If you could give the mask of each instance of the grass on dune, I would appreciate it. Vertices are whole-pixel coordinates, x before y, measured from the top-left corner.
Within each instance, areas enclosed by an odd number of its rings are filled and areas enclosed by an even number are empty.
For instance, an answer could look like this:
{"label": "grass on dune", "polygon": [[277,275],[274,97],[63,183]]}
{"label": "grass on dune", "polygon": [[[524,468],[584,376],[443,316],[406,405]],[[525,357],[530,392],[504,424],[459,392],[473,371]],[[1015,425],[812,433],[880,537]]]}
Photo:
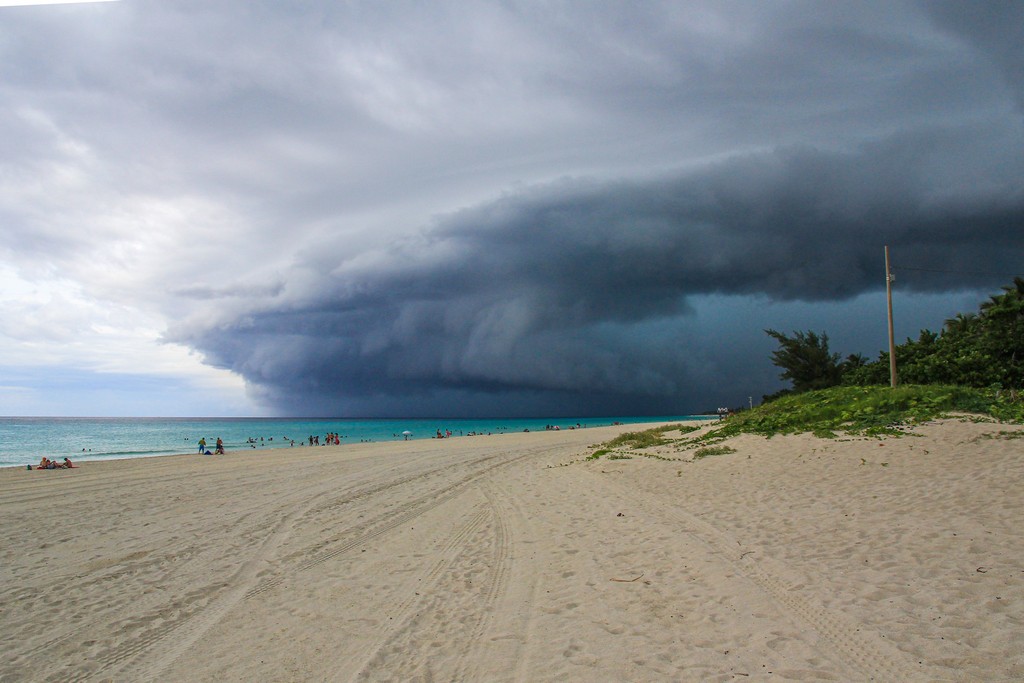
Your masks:
{"label": "grass on dune", "polygon": [[1024,402],[1004,393],[993,390],[943,385],[908,385],[895,388],[877,386],[861,387],[837,387],[787,396],[732,417],[722,426],[706,434],[704,438],[726,438],[742,433],[752,433],[769,437],[773,435],[810,432],[823,437],[833,437],[838,433],[870,435],[899,434],[901,427],[936,419],[954,413],[966,413],[1008,422],[1024,422]]}
{"label": "grass on dune", "polygon": [[[1012,393],[947,385],[908,385],[895,388],[875,386],[836,387],[786,396],[748,411],[738,413],[716,427],[693,439],[684,435],[701,427],[694,426],[668,425],[641,432],[629,432],[601,445],[589,459],[596,459],[608,454],[626,449],[637,450],[656,446],[671,445],[688,447],[704,446],[698,453],[699,458],[733,451],[729,447],[712,448],[711,445],[740,434],[747,433],[769,437],[779,434],[811,433],[824,438],[834,438],[840,434],[869,436],[898,435],[908,426],[956,414],[969,414],[978,419],[988,419],[1012,423],[1024,423],[1024,401]],[[667,438],[666,432],[683,431],[682,439]]]}
{"label": "grass on dune", "polygon": [[666,432],[679,431],[685,434],[696,430],[700,427],[678,424],[665,425],[638,432],[630,432],[624,433],[602,445],[606,449],[626,448],[639,449],[665,445],[673,441],[664,436]]}

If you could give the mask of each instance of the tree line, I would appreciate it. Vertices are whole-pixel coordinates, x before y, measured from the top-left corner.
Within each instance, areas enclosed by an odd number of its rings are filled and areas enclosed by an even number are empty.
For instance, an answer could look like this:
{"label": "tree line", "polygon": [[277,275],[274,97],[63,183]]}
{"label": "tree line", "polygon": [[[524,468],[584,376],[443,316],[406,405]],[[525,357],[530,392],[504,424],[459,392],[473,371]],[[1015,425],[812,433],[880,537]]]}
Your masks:
{"label": "tree line", "polygon": [[[980,305],[978,312],[961,314],[945,321],[941,331],[922,330],[916,340],[910,338],[894,348],[899,382],[910,384],[949,384],[980,388],[993,387],[1017,392],[1024,384],[1024,279],[1015,276],[1012,283]],[[865,386],[889,383],[889,352],[883,350],[874,362],[859,353],[842,358],[829,350],[827,334],[797,331],[790,336],[768,328],[766,333],[779,342],[779,348],[772,353],[772,362],[783,370],[779,378],[791,381],[792,387],[763,398],[768,401],[783,395],[843,385]]]}

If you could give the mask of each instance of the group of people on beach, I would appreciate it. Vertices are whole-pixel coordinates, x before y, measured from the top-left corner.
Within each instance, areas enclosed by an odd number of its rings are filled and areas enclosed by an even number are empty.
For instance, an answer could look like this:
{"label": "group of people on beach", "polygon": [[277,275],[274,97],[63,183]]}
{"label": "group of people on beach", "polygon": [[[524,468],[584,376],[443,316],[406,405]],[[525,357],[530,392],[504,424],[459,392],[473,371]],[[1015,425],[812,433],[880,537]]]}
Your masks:
{"label": "group of people on beach", "polygon": [[[207,443],[205,437],[201,437],[198,443],[200,454],[210,455],[212,453],[207,448]],[[225,453],[222,439],[219,436],[216,440],[215,454],[223,454]]]}
{"label": "group of people on beach", "polygon": [[310,446],[329,445],[340,445],[341,434],[337,433],[326,433],[323,444],[321,444],[319,435],[310,435],[308,438],[308,442]]}
{"label": "group of people on beach", "polygon": [[[72,463],[69,458],[65,457],[63,462],[59,462],[49,459],[45,456],[43,456],[39,464],[34,468],[38,470],[55,469],[68,469],[76,467]],[[32,469],[30,465],[28,469]]]}

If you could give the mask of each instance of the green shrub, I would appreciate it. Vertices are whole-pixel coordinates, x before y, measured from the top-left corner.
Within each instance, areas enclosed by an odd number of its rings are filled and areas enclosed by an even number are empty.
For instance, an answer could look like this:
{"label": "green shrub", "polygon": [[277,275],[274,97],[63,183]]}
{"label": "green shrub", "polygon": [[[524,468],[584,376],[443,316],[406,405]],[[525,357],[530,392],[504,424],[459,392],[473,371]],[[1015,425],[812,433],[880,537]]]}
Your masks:
{"label": "green shrub", "polygon": [[706,447],[698,449],[694,454],[693,459],[695,460],[711,456],[721,455],[735,453],[737,449],[727,446],[715,446],[713,447]]}
{"label": "green shrub", "polygon": [[641,449],[665,445],[672,442],[665,438],[664,433],[672,431],[679,431],[686,433],[694,431],[700,428],[699,426],[673,424],[660,426],[639,432],[630,432],[624,433],[604,444],[608,448],[620,448]]}
{"label": "green shrub", "polygon": [[1010,395],[995,390],[943,385],[905,385],[894,389],[882,386],[844,386],[784,396],[777,400],[731,417],[724,425],[705,434],[701,440],[712,442],[743,433],[753,433],[769,437],[778,434],[810,432],[820,436],[833,437],[838,433],[871,435],[900,434],[903,427],[939,418],[952,413],[967,413],[990,416],[1005,422],[1024,422],[1024,403]]}

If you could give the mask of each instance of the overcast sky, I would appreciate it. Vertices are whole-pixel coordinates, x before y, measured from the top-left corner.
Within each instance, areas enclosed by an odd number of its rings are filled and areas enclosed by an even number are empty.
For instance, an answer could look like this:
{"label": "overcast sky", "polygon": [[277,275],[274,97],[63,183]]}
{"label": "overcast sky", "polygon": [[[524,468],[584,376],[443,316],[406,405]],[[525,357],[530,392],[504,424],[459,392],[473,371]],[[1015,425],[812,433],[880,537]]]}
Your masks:
{"label": "overcast sky", "polygon": [[834,351],[875,356],[887,344],[883,249],[890,244],[897,278],[894,303],[899,340],[970,310],[1024,268],[1024,2],[1003,2],[375,2],[127,1],[0,8],[0,415],[225,415],[421,416],[682,414],[744,403],[782,387],[764,328],[825,331]]}

